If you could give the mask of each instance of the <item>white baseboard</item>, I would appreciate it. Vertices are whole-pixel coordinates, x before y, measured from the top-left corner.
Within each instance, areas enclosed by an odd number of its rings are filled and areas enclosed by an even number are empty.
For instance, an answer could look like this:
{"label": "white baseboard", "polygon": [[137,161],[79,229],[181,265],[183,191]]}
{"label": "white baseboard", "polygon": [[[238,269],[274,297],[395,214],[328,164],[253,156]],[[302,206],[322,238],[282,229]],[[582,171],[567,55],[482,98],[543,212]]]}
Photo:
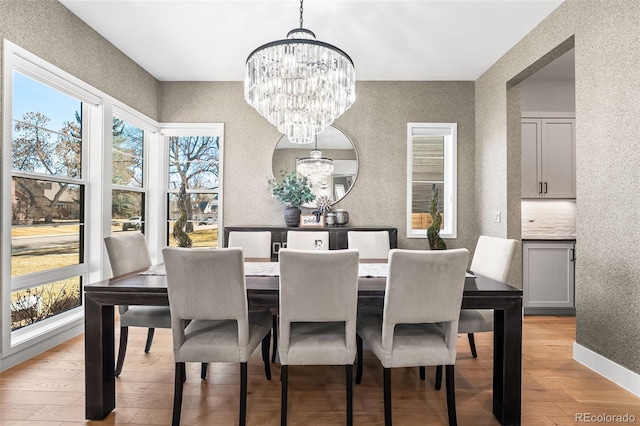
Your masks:
{"label": "white baseboard", "polygon": [[573,359],[579,362],[599,374],[637,396],[640,397],[640,374],[634,372],[575,342],[573,343]]}

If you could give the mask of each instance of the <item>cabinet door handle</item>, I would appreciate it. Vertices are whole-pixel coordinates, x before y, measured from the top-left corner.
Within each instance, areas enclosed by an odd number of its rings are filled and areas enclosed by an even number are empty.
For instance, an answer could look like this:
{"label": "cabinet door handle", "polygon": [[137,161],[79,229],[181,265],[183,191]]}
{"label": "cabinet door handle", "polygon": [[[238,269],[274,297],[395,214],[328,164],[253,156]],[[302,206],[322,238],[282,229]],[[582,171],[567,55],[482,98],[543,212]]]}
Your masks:
{"label": "cabinet door handle", "polygon": [[542,194],[542,182],[539,182],[539,194]]}
{"label": "cabinet door handle", "polygon": [[575,253],[575,249],[570,249],[571,254],[570,261],[573,262],[576,260]]}
{"label": "cabinet door handle", "polygon": [[544,194],[548,193],[547,192],[548,186],[547,182],[544,182]]}

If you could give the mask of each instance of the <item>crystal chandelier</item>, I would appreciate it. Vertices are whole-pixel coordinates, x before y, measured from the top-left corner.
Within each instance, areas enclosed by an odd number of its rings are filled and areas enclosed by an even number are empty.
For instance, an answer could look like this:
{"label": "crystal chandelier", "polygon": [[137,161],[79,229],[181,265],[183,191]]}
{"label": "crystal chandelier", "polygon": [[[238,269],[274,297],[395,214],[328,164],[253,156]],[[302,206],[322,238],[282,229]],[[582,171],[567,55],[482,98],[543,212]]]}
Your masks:
{"label": "crystal chandelier", "polygon": [[347,54],[337,47],[317,40],[313,32],[303,27],[303,0],[300,0],[300,27],[289,32],[286,39],[271,42],[257,48],[247,57],[245,73],[245,100],[281,132],[287,135],[292,143],[303,144],[312,143],[315,136],[320,133],[338,117],[351,107],[355,99],[355,71],[353,62]]}
{"label": "crystal chandelier", "polygon": [[296,163],[296,170],[302,175],[308,178],[312,185],[327,185],[327,180],[332,174],[334,169],[333,160],[327,158],[323,158],[321,151],[317,149],[317,137],[316,142],[315,149],[310,152],[310,157],[306,158],[298,159]]}

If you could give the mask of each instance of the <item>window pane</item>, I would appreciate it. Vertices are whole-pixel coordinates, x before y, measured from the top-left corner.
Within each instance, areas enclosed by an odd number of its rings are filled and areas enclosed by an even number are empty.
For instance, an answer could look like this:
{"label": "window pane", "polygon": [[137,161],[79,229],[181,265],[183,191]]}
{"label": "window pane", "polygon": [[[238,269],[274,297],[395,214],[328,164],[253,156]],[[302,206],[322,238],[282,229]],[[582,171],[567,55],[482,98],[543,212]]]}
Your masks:
{"label": "window pane", "polygon": [[448,238],[455,238],[456,212],[455,208],[456,190],[455,186],[456,164],[457,127],[455,123],[409,123],[407,138],[408,147],[411,157],[407,166],[407,176],[409,187],[407,215],[407,238],[427,238],[427,230],[433,223],[431,212],[431,206],[435,190],[438,192],[436,211],[442,219],[441,230],[441,236]]}
{"label": "window pane", "polygon": [[[432,218],[430,212],[430,206],[433,193],[431,183],[421,183],[413,182],[412,187],[412,229],[426,229],[430,227],[432,223]],[[438,210],[443,217],[441,229],[444,229],[444,216],[443,212],[444,200],[444,184],[436,184],[439,193],[438,196]]]}
{"label": "window pane", "polygon": [[143,186],[143,166],[144,134],[143,130],[127,123],[114,116],[112,126],[113,140],[112,183],[117,185],[130,186],[140,188]]}
{"label": "window pane", "polygon": [[68,279],[11,293],[11,331],[33,324],[53,316],[80,306],[82,305],[81,290],[81,276]]}
{"label": "window pane", "polygon": [[12,276],[22,275],[82,263],[82,256],[80,245],[83,224],[81,207],[83,202],[82,186],[50,181],[21,178],[12,178],[12,247],[11,264]]}
{"label": "window pane", "polygon": [[171,136],[169,140],[169,188],[173,190],[178,190],[184,181],[187,189],[203,189],[212,190],[219,187],[219,141],[218,137],[192,136]]}
{"label": "window pane", "polygon": [[[188,236],[191,238],[193,247],[218,247],[218,193],[201,193],[199,194],[188,194],[186,206],[188,221],[184,229]],[[168,245],[173,246],[178,245],[173,236],[173,230],[175,222],[180,218],[180,210],[178,207],[178,195],[171,193],[168,199],[169,210],[168,233]]]}
{"label": "window pane", "polygon": [[117,231],[139,230],[143,232],[144,224],[144,193],[140,192],[121,190],[112,190],[112,219],[111,228],[112,232]]}
{"label": "window pane", "polygon": [[82,103],[56,90],[14,71],[13,89],[12,152],[12,168],[16,170],[81,179],[82,135]]}

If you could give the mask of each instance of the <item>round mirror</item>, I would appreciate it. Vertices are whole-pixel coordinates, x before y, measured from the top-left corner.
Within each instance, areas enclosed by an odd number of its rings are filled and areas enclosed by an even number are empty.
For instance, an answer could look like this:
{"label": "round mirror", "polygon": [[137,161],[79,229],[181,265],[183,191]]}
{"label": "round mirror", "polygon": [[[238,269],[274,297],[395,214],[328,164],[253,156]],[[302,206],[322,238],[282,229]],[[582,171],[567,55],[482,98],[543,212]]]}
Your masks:
{"label": "round mirror", "polygon": [[[338,202],[348,193],[353,186],[357,177],[358,167],[358,159],[356,149],[349,137],[342,131],[334,126],[329,126],[320,134],[312,144],[292,144],[285,134],[280,138],[275,148],[272,159],[272,169],[274,177],[280,177],[280,170],[295,170],[299,176],[306,175],[311,183],[312,192],[318,197],[325,195],[331,200],[331,204]],[[316,208],[315,201],[304,205],[301,207]]]}

